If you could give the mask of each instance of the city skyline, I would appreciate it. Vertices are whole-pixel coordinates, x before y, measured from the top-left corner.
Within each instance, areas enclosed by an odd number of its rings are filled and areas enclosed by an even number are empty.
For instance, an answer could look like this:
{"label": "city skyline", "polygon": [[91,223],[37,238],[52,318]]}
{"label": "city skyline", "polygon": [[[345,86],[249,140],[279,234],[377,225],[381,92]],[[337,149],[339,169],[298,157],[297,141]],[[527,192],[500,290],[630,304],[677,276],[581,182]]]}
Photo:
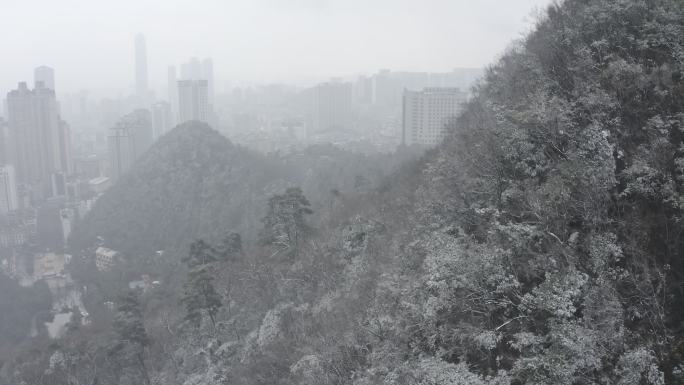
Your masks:
{"label": "city skyline", "polygon": [[[487,0],[474,6],[462,1],[433,0],[426,2],[406,1],[390,2],[382,0],[369,5],[360,2],[298,1],[291,4],[254,4],[244,1],[220,2],[208,1],[199,6],[191,6],[187,0],[176,0],[162,3],[124,1],[107,5],[104,12],[98,1],[78,6],[79,11],[60,18],[38,17],[40,22],[30,27],[10,19],[5,26],[24,38],[18,40],[12,39],[17,34],[0,34],[0,43],[7,59],[0,80],[0,93],[5,93],[19,82],[30,78],[30,69],[43,65],[51,66],[59,75],[60,89],[67,93],[88,89],[95,92],[133,94],[135,89],[133,43],[136,34],[143,33],[147,39],[149,87],[160,95],[164,91],[168,66],[191,57],[210,57],[214,60],[217,92],[222,92],[227,85],[282,83],[310,86],[333,77],[373,73],[381,68],[411,71],[444,72],[454,68],[483,67],[490,63],[517,37],[530,28],[534,19],[532,9],[544,7],[550,0],[525,0],[511,6]],[[14,14],[32,16],[32,7],[24,3],[7,5]],[[70,6],[61,2],[59,6],[40,0],[36,0],[59,15]],[[361,6],[369,11],[360,16],[353,11]]]}

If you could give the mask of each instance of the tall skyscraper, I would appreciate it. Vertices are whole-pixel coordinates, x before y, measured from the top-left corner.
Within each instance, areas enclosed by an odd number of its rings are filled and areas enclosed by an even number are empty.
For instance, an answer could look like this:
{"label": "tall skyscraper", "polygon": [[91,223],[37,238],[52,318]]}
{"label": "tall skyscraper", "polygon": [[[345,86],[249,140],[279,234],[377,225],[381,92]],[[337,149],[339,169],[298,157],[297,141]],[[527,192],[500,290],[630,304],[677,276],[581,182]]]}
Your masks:
{"label": "tall skyscraper", "polygon": [[459,115],[467,98],[467,93],[462,91],[458,88],[426,88],[422,91],[416,91],[404,90],[403,102],[402,144],[409,145],[413,144],[428,145],[437,145],[445,136],[450,122]]}
{"label": "tall skyscraper", "polygon": [[136,81],[136,95],[144,101],[146,101],[148,97],[148,74],[147,59],[146,40],[144,34],[138,34],[135,38],[135,59]]}
{"label": "tall skyscraper", "polygon": [[29,90],[25,82],[19,83],[18,89],[9,92],[7,98],[9,131],[12,139],[13,156],[12,163],[15,167],[18,181],[31,186],[40,188],[41,194],[49,196],[51,174],[58,171],[69,171],[62,169],[62,152],[66,150],[60,145],[60,124],[54,90],[46,88],[43,82],[38,81],[34,90]]}
{"label": "tall skyscraper", "polygon": [[52,90],[56,92],[55,84],[55,80],[54,71],[51,67],[45,66],[40,66],[34,69],[34,81],[36,85],[40,82],[44,83],[44,87]]}
{"label": "tall skyscraper", "polygon": [[352,129],[351,99],[352,101],[352,87],[351,83],[334,82],[322,83],[315,87],[313,91],[312,132],[317,133],[329,131],[340,131]]}
{"label": "tall skyscraper", "polygon": [[18,194],[14,168],[10,165],[0,165],[0,213],[6,214],[11,211],[18,209]]}
{"label": "tall skyscraper", "polygon": [[179,110],[180,124],[188,121],[195,120],[209,123],[210,113],[208,101],[208,82],[205,80],[182,80],[178,82]]}

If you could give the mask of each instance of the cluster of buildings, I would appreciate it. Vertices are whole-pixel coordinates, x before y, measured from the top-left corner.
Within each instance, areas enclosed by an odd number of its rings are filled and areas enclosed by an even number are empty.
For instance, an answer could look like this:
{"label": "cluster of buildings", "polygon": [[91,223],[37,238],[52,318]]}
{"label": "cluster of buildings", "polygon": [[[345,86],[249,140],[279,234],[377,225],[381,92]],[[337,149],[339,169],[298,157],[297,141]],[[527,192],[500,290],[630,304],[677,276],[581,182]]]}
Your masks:
{"label": "cluster of buildings", "polygon": [[[17,88],[7,93],[4,105],[6,119],[0,120],[0,256],[4,259],[16,257],[17,250],[61,250],[64,246],[77,213],[84,214],[88,205],[82,201],[81,191],[87,184],[81,185],[79,180],[73,178],[74,172],[70,126],[62,119],[55,89],[55,76],[53,68],[42,66],[35,69],[33,88],[25,82],[19,82]],[[10,267],[18,265],[12,261],[5,264]]]}
{"label": "cluster of buildings", "polygon": [[216,92],[213,60],[192,58],[178,66],[168,66],[166,74],[166,90],[159,99],[150,88],[146,38],[137,34],[134,45],[135,83],[131,96],[95,100],[85,91],[67,95],[56,94],[55,70],[46,66],[35,68],[32,86],[23,81],[7,94],[0,120],[0,260],[21,250],[60,252],[64,247],[74,222],[86,214],[97,198],[119,179],[134,168],[138,160],[155,141],[177,125],[189,121],[205,122],[238,143],[266,152],[302,148],[310,144],[331,143],[353,150],[366,151],[392,151],[399,146],[433,146],[443,140],[451,123],[461,110],[468,97],[467,91],[482,74],[481,69],[458,69],[443,73],[379,71],[375,74],[333,79],[307,88],[283,85],[274,85],[240,88],[226,86],[223,92]]}
{"label": "cluster of buildings", "polygon": [[336,78],[303,90],[284,86],[272,86],[236,89],[230,94],[219,96],[216,104],[222,107],[218,111],[222,128],[231,139],[251,147],[265,151],[325,142],[352,149],[357,149],[369,146],[381,151],[391,151],[402,145],[434,146],[444,137],[444,126],[459,114],[468,96],[468,91],[482,74],[482,69],[458,69],[444,73],[410,72],[395,72],[385,69],[369,76],[364,75],[353,78]]}
{"label": "cluster of buildings", "polygon": [[[100,195],[125,174],[133,169],[138,159],[152,146],[153,142],[179,123],[195,120],[218,126],[214,105],[213,60],[193,58],[181,64],[179,74],[173,66],[168,68],[168,98],[158,99],[150,89],[146,39],[143,35],[136,35],[134,44],[135,85],[129,97],[94,101],[86,91],[68,95],[56,92],[55,70],[46,66],[35,67],[33,83],[21,82],[6,94],[0,112],[0,261],[5,272],[29,281],[33,278],[33,266],[47,266],[44,258],[68,260],[64,253],[74,223],[86,214]],[[99,269],[106,270],[111,262],[105,249],[93,256]]]}

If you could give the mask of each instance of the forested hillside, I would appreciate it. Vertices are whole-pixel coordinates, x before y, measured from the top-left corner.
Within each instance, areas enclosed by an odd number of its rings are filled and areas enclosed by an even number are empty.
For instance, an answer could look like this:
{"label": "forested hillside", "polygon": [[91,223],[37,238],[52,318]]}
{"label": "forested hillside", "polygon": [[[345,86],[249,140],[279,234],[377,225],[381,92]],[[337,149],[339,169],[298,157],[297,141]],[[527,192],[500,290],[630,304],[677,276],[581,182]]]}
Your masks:
{"label": "forested hillside", "polygon": [[99,243],[135,258],[144,259],[159,250],[172,251],[185,250],[193,239],[201,237],[210,241],[217,241],[230,232],[237,232],[248,240],[255,241],[268,198],[290,186],[301,186],[314,203],[317,211],[327,211],[335,201],[372,189],[403,160],[413,157],[411,150],[392,155],[363,155],[351,153],[329,146],[313,146],[298,152],[265,156],[234,144],[204,123],[190,122],[179,126],[163,137],[140,159],[137,166],[98,200],[91,213],[82,222],[77,223],[69,242],[73,253],[78,253]]}
{"label": "forested hillside", "polygon": [[[180,284],[122,296],[107,321],[95,327],[73,327],[68,337],[37,352],[27,350],[3,368],[6,383],[49,384],[513,384],[684,384],[684,221],[684,3],[680,0],[578,0],[560,2],[550,7],[529,36],[512,46],[489,70],[446,141],[419,161],[409,162],[379,186],[357,195],[331,201],[325,221],[320,217],[321,201],[286,183],[262,203],[260,229],[250,236],[258,243],[217,240],[210,224],[191,235],[208,239],[187,247]],[[207,154],[216,143],[196,143],[185,153],[185,163]],[[196,175],[185,175],[159,184],[199,189]],[[130,227],[148,236],[151,245],[164,231],[138,226],[133,218]],[[123,183],[113,189],[108,200],[128,194],[135,182]],[[262,175],[245,174],[243,180],[260,182]],[[129,181],[150,179],[142,172],[130,177]],[[201,175],[233,171],[224,166]]]}
{"label": "forested hillside", "polygon": [[257,227],[260,213],[249,212],[246,207],[257,207],[251,201],[264,199],[276,178],[274,165],[256,154],[234,145],[216,131],[201,123],[185,123],[163,137],[139,161],[137,166],[98,200],[94,208],[82,223],[78,223],[70,241],[71,247],[75,251],[92,246],[100,236],[104,244],[111,248],[142,257],[153,255],[155,251],[181,247],[200,234],[211,239],[230,230],[251,231]]}

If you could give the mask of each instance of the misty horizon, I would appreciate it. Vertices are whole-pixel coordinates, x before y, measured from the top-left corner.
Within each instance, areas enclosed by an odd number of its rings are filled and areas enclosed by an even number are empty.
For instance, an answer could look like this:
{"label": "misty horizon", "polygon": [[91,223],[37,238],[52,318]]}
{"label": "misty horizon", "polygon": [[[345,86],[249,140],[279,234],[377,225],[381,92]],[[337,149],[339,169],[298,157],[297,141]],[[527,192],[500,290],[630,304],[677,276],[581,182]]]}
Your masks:
{"label": "misty horizon", "polygon": [[134,91],[134,38],[139,32],[146,36],[150,87],[160,96],[166,92],[167,67],[180,64],[193,57],[213,59],[217,92],[221,93],[235,86],[274,84],[309,86],[333,78],[350,78],[363,74],[369,75],[385,68],[395,71],[448,72],[456,68],[482,68],[494,61],[512,41],[520,37],[532,27],[537,13],[548,4],[550,0],[523,0],[513,4],[488,1],[473,5],[465,1],[378,1],[368,5],[361,1],[338,2],[328,1],[297,1],[286,5],[276,1],[254,3],[245,1],[192,3],[182,0],[160,3],[124,1],[113,3],[98,1],[83,4],[73,1],[55,3],[38,0],[4,5],[5,11],[14,16],[5,20],[0,40],[4,58],[0,81],[0,93],[4,95],[21,81],[33,84],[32,69],[44,65],[54,68],[58,93],[71,93],[86,90],[100,96],[126,96]]}

